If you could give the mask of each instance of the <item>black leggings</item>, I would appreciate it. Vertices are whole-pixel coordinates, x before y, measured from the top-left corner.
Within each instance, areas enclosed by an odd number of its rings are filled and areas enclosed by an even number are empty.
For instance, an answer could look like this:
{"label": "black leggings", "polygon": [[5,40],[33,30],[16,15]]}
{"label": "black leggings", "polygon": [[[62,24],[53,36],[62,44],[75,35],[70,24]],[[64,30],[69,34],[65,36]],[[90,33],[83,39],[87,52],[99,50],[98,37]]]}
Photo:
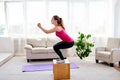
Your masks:
{"label": "black leggings", "polygon": [[72,42],[66,42],[60,41],[62,42],[59,42],[53,46],[54,50],[60,58],[62,61],[64,58],[60,50],[60,49],[64,49],[72,47],[74,45],[74,41]]}

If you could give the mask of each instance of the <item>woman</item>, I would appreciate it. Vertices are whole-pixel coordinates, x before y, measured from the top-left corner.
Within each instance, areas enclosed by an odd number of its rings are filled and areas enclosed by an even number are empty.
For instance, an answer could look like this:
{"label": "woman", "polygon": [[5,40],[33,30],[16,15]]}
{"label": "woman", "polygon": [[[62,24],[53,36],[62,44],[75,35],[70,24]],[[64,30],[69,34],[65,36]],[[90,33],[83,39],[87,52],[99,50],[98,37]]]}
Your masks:
{"label": "woman", "polygon": [[40,23],[38,23],[38,27],[44,32],[46,33],[46,34],[55,32],[56,36],[60,38],[60,39],[63,41],[59,42],[53,46],[54,51],[55,51],[60,58],[61,60],[57,62],[61,62],[59,63],[64,62],[64,58],[60,50],[60,49],[64,49],[72,47],[74,44],[74,40],[65,32],[65,28],[63,24],[62,18],[58,17],[60,16],[54,15],[52,18],[51,23],[55,26],[53,28],[48,30],[43,28]]}

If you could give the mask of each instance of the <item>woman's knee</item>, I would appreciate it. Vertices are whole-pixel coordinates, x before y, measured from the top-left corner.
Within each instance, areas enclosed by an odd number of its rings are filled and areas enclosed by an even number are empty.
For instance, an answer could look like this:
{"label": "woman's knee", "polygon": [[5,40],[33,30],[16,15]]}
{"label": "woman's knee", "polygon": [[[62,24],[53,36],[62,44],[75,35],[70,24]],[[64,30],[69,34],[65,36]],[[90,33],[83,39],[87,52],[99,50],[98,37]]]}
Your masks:
{"label": "woman's knee", "polygon": [[56,50],[57,48],[56,44],[55,46],[54,44],[53,49]]}

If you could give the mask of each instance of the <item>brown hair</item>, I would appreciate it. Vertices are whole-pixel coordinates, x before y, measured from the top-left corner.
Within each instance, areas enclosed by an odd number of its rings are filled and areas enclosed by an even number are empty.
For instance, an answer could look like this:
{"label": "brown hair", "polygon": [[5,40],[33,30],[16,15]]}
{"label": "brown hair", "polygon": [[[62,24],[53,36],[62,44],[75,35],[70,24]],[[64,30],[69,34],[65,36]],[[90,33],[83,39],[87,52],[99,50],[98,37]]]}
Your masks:
{"label": "brown hair", "polygon": [[53,16],[54,20],[57,20],[58,25],[62,26],[63,29],[65,29],[62,18],[58,17],[60,16],[55,15]]}

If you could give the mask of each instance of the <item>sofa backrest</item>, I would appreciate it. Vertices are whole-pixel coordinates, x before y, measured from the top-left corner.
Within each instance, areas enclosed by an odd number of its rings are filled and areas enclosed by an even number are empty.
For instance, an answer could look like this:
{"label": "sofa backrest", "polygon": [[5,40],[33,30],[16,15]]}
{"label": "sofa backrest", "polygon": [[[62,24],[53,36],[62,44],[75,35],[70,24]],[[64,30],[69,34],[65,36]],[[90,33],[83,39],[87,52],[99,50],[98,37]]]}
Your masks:
{"label": "sofa backrest", "polygon": [[119,48],[120,46],[120,38],[108,38],[106,50],[109,51],[114,48]]}
{"label": "sofa backrest", "polygon": [[61,41],[60,40],[60,39],[56,37],[47,37],[47,47],[51,47],[55,44]]}
{"label": "sofa backrest", "polygon": [[31,45],[33,47],[46,47],[46,38],[28,38],[27,40],[27,44]]}

